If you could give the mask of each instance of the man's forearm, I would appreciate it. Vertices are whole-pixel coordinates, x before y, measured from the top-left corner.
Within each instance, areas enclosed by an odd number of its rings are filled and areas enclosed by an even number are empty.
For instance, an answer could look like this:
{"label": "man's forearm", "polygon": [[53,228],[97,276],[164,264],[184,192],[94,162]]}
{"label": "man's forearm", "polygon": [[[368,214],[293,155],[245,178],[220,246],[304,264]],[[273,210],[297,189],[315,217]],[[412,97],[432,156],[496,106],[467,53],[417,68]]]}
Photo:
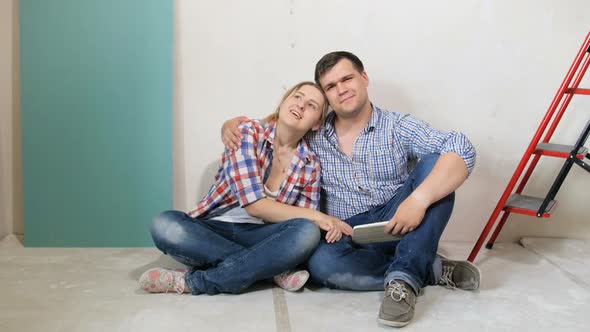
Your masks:
{"label": "man's forearm", "polygon": [[467,167],[463,159],[457,154],[453,152],[442,154],[435,164],[432,171],[426,178],[414,191],[411,195],[417,200],[427,207],[453,192],[467,179],[468,173]]}

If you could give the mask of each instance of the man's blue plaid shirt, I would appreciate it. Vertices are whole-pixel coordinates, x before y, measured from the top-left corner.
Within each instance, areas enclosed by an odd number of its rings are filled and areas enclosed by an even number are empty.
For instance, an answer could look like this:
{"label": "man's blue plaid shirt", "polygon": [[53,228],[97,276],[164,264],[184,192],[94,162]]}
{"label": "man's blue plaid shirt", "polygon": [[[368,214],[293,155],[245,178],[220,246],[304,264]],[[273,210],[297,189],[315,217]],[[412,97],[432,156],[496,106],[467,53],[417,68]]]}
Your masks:
{"label": "man's blue plaid shirt", "polygon": [[321,164],[321,178],[322,198],[325,202],[324,212],[341,219],[345,219],[386,203],[393,197],[406,180],[416,159],[431,153],[440,153],[455,152],[463,159],[470,174],[475,164],[476,150],[464,134],[452,131],[448,132],[431,128],[429,124],[410,115],[382,110],[374,106],[370,121],[355,141],[351,158],[340,151],[333,124],[334,112],[329,114],[324,127],[305,136],[311,148],[319,157]]}

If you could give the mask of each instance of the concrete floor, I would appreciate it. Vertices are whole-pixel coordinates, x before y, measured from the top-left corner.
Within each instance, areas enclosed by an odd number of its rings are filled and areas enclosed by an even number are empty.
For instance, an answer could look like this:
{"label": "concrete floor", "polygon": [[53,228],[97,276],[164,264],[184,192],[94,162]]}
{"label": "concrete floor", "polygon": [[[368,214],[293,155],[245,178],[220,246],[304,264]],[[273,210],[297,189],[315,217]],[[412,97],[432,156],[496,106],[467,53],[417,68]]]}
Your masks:
{"label": "concrete floor", "polygon": [[[178,267],[179,265],[153,249],[25,249],[13,235],[0,242],[0,332],[30,331],[181,331],[185,329],[192,331],[366,331],[394,329],[378,324],[376,318],[383,292],[352,292],[313,288],[307,288],[297,293],[288,293],[269,284],[260,284],[247,294],[238,295],[195,296],[172,294],[147,294],[137,288],[137,279],[143,271],[154,266]],[[590,323],[590,241],[564,239],[526,238],[521,241],[524,247],[517,244],[497,244],[492,251],[483,250],[476,261],[482,271],[482,285],[480,291],[472,292],[447,290],[441,287],[428,287],[418,299],[414,321],[405,330],[420,331],[588,331]],[[448,243],[441,243],[440,252],[457,259],[464,259],[471,248],[471,243]]]}

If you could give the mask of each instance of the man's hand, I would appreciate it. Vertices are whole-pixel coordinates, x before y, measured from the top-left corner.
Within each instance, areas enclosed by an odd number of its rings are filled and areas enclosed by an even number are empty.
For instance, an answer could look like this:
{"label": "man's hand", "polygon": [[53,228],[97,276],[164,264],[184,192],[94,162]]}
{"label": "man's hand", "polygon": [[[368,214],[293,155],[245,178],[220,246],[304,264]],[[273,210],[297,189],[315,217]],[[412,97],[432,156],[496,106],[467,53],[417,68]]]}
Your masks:
{"label": "man's hand", "polygon": [[389,233],[393,235],[399,234],[403,235],[412,231],[419,226],[422,221],[429,204],[412,195],[410,195],[401,203],[396,212],[385,228],[385,233]]}
{"label": "man's hand", "polygon": [[348,235],[352,235],[352,227],[343,221],[337,218],[328,215],[322,214],[322,217],[316,220],[315,221],[316,225],[321,229],[327,232],[325,238],[328,243],[332,243],[337,241],[341,238],[343,234]]}
{"label": "man's hand", "polygon": [[248,118],[244,116],[240,116],[227,121],[222,125],[221,132],[221,138],[223,143],[228,150],[234,151],[238,149],[241,144],[241,141],[243,138],[239,129],[238,126],[241,122],[248,120]]}

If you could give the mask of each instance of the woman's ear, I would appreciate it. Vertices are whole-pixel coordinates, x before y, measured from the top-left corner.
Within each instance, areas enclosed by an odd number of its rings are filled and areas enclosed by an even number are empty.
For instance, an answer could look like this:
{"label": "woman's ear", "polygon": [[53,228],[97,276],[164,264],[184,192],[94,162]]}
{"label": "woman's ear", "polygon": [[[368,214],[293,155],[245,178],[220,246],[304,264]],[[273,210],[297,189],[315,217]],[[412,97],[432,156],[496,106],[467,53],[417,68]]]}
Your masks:
{"label": "woman's ear", "polygon": [[320,122],[319,120],[311,129],[311,131],[316,131],[321,128],[322,124],[321,120]]}

